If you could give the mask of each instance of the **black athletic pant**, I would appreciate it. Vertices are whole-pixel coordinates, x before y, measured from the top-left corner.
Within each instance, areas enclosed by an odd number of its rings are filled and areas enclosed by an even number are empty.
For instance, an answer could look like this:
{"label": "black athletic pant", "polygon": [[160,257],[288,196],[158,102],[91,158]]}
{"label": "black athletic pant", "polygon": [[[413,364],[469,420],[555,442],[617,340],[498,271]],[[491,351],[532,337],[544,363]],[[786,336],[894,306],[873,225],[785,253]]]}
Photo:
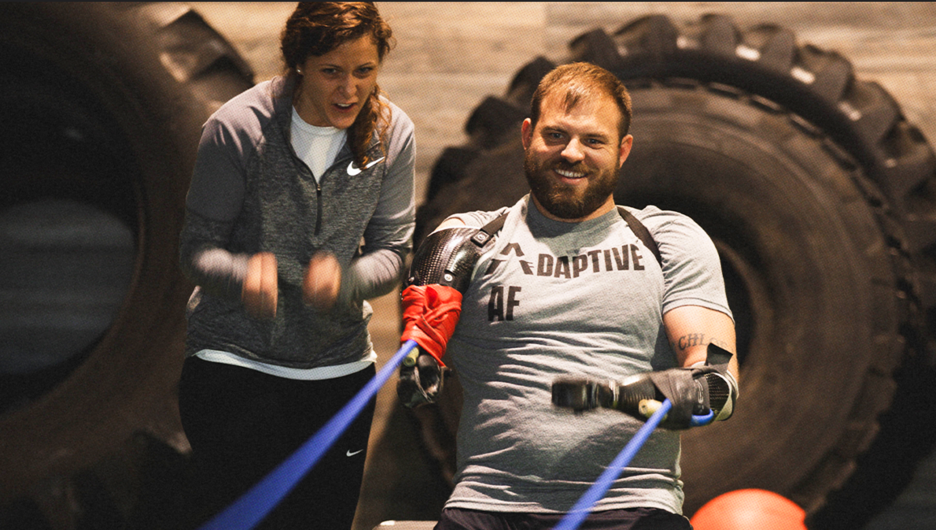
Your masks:
{"label": "black athletic pant", "polygon": [[[317,381],[303,381],[280,378],[245,368],[207,361],[192,356],[185,361],[181,377],[179,405],[183,427],[192,447],[192,468],[194,477],[186,492],[186,503],[192,520],[199,526],[232,503],[303,444],[343,407],[375,374],[374,366],[342,378]],[[371,399],[369,405],[303,479],[257,528],[282,530],[316,528],[342,530],[351,528],[362,482],[368,437],[374,412],[375,399]]]}

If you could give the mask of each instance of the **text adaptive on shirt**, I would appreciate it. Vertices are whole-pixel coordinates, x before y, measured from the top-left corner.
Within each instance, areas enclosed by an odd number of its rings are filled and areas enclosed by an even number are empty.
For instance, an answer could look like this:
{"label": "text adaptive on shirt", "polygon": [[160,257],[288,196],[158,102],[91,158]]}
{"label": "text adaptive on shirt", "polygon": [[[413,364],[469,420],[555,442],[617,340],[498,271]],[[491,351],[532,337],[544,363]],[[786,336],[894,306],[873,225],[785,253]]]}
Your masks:
{"label": "text adaptive on shirt", "polygon": [[[572,256],[557,256],[547,253],[539,253],[534,257],[527,257],[518,243],[508,243],[499,254],[506,257],[513,253],[519,258],[515,261],[524,275],[565,279],[573,279],[585,275],[616,271],[641,271],[645,270],[642,248],[635,244],[627,244],[604,249],[594,249]],[[490,322],[499,321],[510,321],[514,319],[514,311],[520,304],[519,295],[522,287],[494,284],[491,288],[488,309],[488,318]],[[491,260],[483,276],[492,275],[503,264],[507,262],[508,258],[500,259],[495,258]]]}

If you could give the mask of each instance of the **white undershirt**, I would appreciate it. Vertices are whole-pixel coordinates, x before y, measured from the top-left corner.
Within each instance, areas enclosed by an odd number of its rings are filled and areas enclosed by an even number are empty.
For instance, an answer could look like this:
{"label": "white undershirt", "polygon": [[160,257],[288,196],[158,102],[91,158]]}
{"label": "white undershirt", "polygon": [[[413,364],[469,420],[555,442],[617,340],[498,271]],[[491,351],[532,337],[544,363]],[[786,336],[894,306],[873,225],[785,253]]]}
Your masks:
{"label": "white undershirt", "polygon": [[298,157],[304,161],[312,172],[315,179],[318,183],[322,175],[334,162],[346,139],[347,133],[346,129],[338,129],[334,127],[321,127],[312,125],[304,121],[293,106],[291,125],[291,143]]}
{"label": "white undershirt", "polygon": [[373,349],[361,360],[345,364],[307,369],[284,367],[241,357],[229,352],[216,350],[205,349],[197,352],[196,356],[207,361],[237,366],[280,377],[297,380],[321,380],[337,378],[354,373],[368,367],[377,360],[377,355]]}

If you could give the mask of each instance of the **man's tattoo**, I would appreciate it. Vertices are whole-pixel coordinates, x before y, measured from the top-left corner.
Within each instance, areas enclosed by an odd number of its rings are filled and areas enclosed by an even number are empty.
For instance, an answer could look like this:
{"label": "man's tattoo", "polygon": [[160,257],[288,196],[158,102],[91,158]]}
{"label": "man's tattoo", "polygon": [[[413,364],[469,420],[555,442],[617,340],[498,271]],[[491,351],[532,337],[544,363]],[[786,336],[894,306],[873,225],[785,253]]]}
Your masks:
{"label": "man's tattoo", "polygon": [[720,339],[707,337],[702,333],[692,333],[681,336],[677,339],[676,343],[671,343],[672,348],[677,351],[684,351],[695,346],[705,346],[711,343],[726,349],[728,348],[728,344]]}

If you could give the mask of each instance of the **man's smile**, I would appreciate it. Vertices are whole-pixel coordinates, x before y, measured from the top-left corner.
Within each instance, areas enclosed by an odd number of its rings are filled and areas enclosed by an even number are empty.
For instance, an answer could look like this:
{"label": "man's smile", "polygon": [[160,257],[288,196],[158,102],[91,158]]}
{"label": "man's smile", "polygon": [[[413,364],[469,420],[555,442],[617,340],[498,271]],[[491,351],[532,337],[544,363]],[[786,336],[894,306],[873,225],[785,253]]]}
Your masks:
{"label": "man's smile", "polygon": [[571,179],[580,179],[586,176],[586,173],[567,170],[561,169],[555,169],[556,173],[563,177]]}

